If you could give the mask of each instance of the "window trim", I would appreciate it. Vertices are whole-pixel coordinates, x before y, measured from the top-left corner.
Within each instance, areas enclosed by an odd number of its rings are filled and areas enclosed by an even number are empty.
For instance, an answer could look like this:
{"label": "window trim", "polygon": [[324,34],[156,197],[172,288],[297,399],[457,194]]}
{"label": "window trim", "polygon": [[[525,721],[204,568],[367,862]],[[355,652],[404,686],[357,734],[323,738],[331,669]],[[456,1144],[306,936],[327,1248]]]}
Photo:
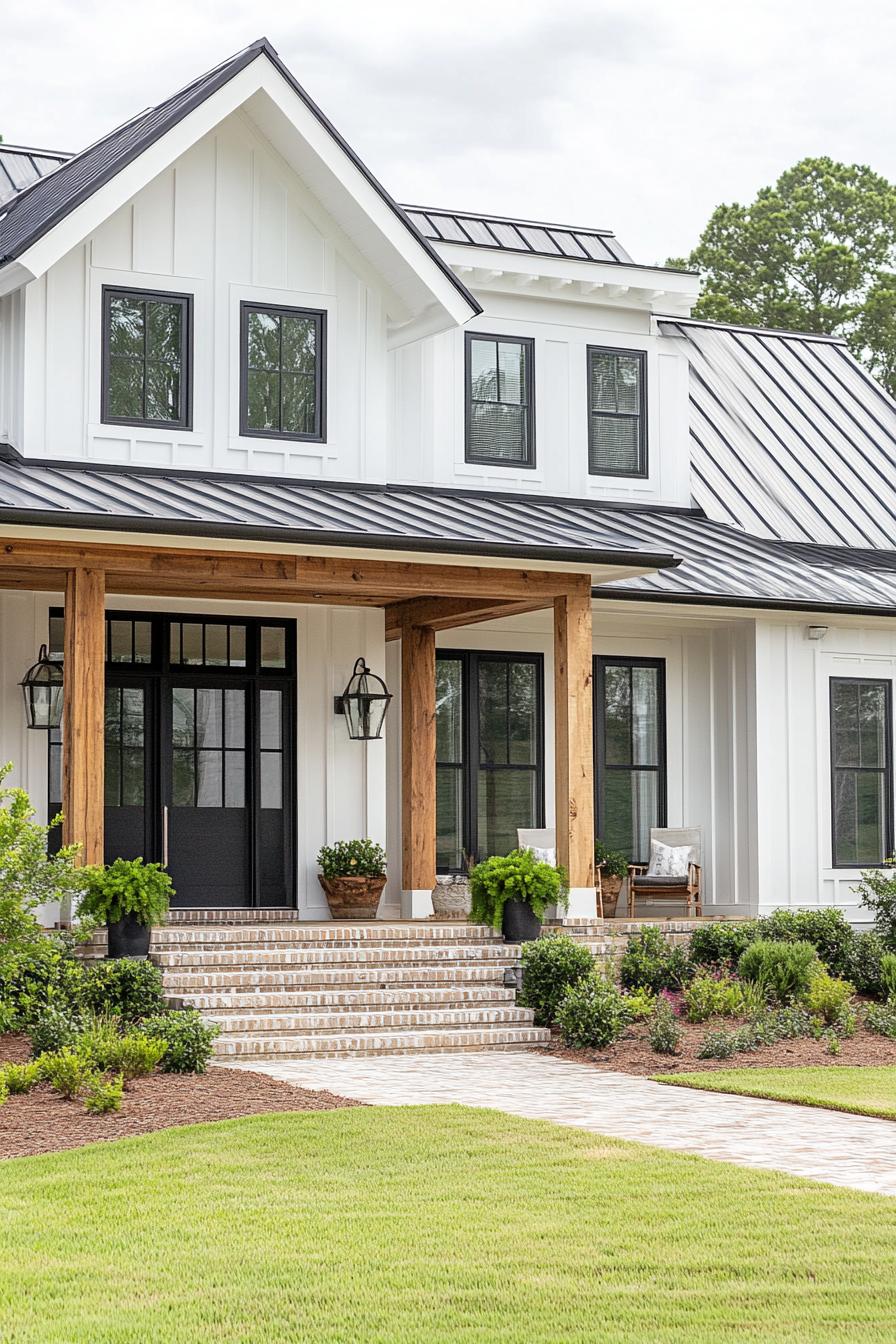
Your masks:
{"label": "window trim", "polygon": [[[588,344],[586,348],[586,401],[587,423],[586,448],[588,456],[588,475],[592,477],[622,479],[647,479],[649,475],[649,450],[647,424],[647,351],[642,349],[631,349],[620,347]],[[591,402],[591,385],[592,357],[596,354],[609,354],[637,357],[640,368],[638,426],[638,453],[640,468],[633,471],[594,470],[591,465],[591,429],[594,418],[631,420],[636,417],[626,413],[594,411]]]}
{"label": "window trim", "polygon": [[[595,835],[603,839],[605,810],[601,796],[601,785],[605,771],[626,771],[630,774],[636,770],[651,771],[657,773],[657,829],[668,825],[668,767],[666,658],[602,655],[593,657],[593,712],[594,723],[593,742]],[[652,668],[658,672],[658,762],[656,766],[610,765],[605,764],[606,732],[603,709],[605,701],[605,673],[608,666]],[[647,862],[649,855],[631,859],[633,863]]]}
{"label": "window trim", "polygon": [[[859,871],[865,869],[889,867],[888,858],[894,851],[894,809],[892,680],[888,678],[861,676],[833,676],[829,676],[828,714],[830,777],[831,828],[830,837],[831,867],[837,871]],[[884,775],[885,823],[885,854],[883,860],[876,862],[837,863],[836,801],[835,777],[838,771],[880,774]],[[885,736],[887,755],[885,767],[837,766],[834,757],[835,745],[834,722],[834,685],[844,683],[867,683],[883,685],[885,697]]]}
{"label": "window trim", "polygon": [[[101,290],[101,368],[100,423],[111,425],[125,425],[160,429],[193,431],[193,294],[104,284]],[[176,419],[166,420],[114,416],[108,412],[111,354],[110,344],[111,330],[111,300],[116,297],[177,303],[182,307],[181,342],[181,379],[180,414]],[[144,372],[146,366],[144,345]]]}
{"label": "window trim", "polygon": [[[297,306],[272,304],[260,301],[242,300],[240,304],[239,343],[239,432],[241,437],[307,442],[327,442],[326,394],[327,380],[327,310]],[[282,318],[300,316],[314,318],[316,325],[317,356],[315,364],[316,429],[311,433],[299,433],[281,430],[264,430],[250,427],[248,423],[248,322],[250,312],[265,312]]]}
{"label": "window trim", "polygon": [[[440,766],[454,768],[461,776],[463,791],[461,815],[461,850],[465,854],[478,857],[478,798],[476,785],[481,767],[479,759],[479,714],[472,712],[472,690],[478,691],[478,668],[481,662],[525,663],[535,667],[537,729],[534,766],[498,766],[491,769],[529,769],[535,776],[535,827],[543,827],[545,812],[545,735],[544,656],[541,652],[495,650],[453,649],[438,647],[436,651],[436,661],[459,661],[461,665],[462,718],[461,737],[463,758],[460,763],[435,761],[437,774]],[[466,872],[464,868],[437,866],[437,874],[453,874]]]}
{"label": "window trim", "polygon": [[[535,385],[535,341],[534,337],[476,331],[466,331],[465,336],[464,367],[464,463],[515,470],[533,470],[537,467],[536,448]],[[526,405],[527,447],[526,460],[512,461],[474,453],[471,448],[472,410],[473,401],[471,379],[472,370],[471,349],[475,340],[502,342],[519,344],[525,351],[525,363],[528,394]]]}

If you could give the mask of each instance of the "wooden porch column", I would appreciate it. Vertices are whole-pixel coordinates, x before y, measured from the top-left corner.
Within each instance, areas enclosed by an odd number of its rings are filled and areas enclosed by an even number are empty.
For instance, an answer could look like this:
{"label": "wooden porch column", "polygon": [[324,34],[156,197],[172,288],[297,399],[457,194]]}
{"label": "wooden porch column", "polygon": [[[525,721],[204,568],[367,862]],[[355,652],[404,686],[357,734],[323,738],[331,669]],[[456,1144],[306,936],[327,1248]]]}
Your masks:
{"label": "wooden porch column", "polygon": [[104,613],[105,574],[100,569],[72,568],[66,573],[64,655],[62,792],[63,796],[63,842],[81,844],[79,861],[86,864],[103,863],[105,618]]}
{"label": "wooden porch column", "polygon": [[401,918],[424,918],[433,913],[432,894],[436,879],[436,806],[435,633],[434,628],[407,624],[402,628],[401,649],[402,852]]}
{"label": "wooden porch column", "polygon": [[586,580],[566,595],[554,599],[555,814],[556,818],[557,862],[568,870],[570,889],[567,916],[571,918],[594,918],[597,914],[594,869],[594,822],[592,666],[592,620],[590,582]]}

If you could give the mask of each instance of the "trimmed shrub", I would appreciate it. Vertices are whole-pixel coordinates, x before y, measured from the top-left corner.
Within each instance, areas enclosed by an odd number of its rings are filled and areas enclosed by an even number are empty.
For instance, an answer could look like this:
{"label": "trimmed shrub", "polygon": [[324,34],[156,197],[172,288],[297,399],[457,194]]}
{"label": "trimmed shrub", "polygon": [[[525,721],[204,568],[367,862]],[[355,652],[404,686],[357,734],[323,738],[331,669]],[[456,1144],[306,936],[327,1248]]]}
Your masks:
{"label": "trimmed shrub", "polygon": [[880,965],[880,975],[882,995],[887,1002],[896,1001],[896,953],[884,953],[881,958]]}
{"label": "trimmed shrub", "polygon": [[559,1005],[567,989],[591,974],[594,968],[594,958],[585,944],[565,934],[551,934],[522,945],[523,981],[518,1003],[534,1010],[536,1026],[550,1026],[555,1022]]}
{"label": "trimmed shrub", "polygon": [[737,964],[740,977],[757,985],[780,1003],[785,1004],[804,997],[818,962],[814,946],[806,942],[780,942],[757,940],[746,949]]}
{"label": "trimmed shrub", "polygon": [[57,934],[41,931],[35,919],[35,932],[4,944],[0,919],[0,999],[5,1004],[8,1025],[27,1029],[48,1009],[55,1008],[70,1012],[78,1007],[83,976],[82,964],[75,959],[70,945]]}
{"label": "trimmed shrub", "polygon": [[51,1007],[45,1009],[32,1025],[28,1033],[33,1057],[55,1052],[74,1045],[80,1037],[84,1029],[84,1023],[80,1014],[60,1007]]}
{"label": "trimmed shrub", "polygon": [[896,1040],[896,1005],[888,1003],[879,1005],[871,1004],[866,1007],[864,1013],[864,1024],[871,1032]]}
{"label": "trimmed shrub", "polygon": [[716,1016],[735,1016],[744,1011],[744,997],[741,985],[727,976],[718,978],[705,975],[697,975],[685,990],[683,996],[687,1020],[696,1024]]}
{"label": "trimmed shrub", "polygon": [[657,997],[650,990],[642,988],[625,992],[624,997],[628,1015],[633,1022],[649,1018],[657,1002]]}
{"label": "trimmed shrub", "polygon": [[119,1039],[116,1048],[112,1051],[106,1067],[120,1076],[126,1085],[135,1079],[152,1074],[161,1062],[168,1049],[167,1043],[163,1039],[149,1037],[141,1032],[130,1034]]}
{"label": "trimmed shrub", "polygon": [[664,989],[679,989],[689,981],[692,971],[687,952],[683,947],[669,944],[660,929],[654,926],[648,926],[629,938],[620,966],[620,980],[623,987],[631,989],[646,989],[655,994]]}
{"label": "trimmed shrub", "polygon": [[612,983],[597,973],[593,973],[567,990],[558,1008],[557,1019],[564,1041],[570,1047],[583,1049],[604,1047],[618,1040],[630,1020],[624,998]]}
{"label": "trimmed shrub", "polygon": [[142,1023],[141,1032],[152,1039],[164,1042],[167,1048],[162,1059],[162,1071],[172,1073],[204,1073],[213,1054],[213,1042],[221,1029],[215,1024],[204,1021],[198,1011],[194,1009],[172,1011],[148,1018]]}
{"label": "trimmed shrub", "polygon": [[695,929],[691,936],[689,947],[691,961],[696,965],[721,970],[733,970],[746,947],[758,937],[756,920],[737,923],[708,923]]}
{"label": "trimmed shrub", "polygon": [[855,986],[858,993],[874,998],[882,998],[886,996],[886,992],[882,977],[882,960],[886,950],[882,940],[878,934],[872,931],[867,931],[856,935],[851,950],[846,976]]}
{"label": "trimmed shrub", "polygon": [[161,971],[149,961],[124,958],[103,960],[85,971],[81,993],[83,1005],[94,1013],[118,1015],[128,1023],[163,1012],[165,1007]]}
{"label": "trimmed shrub", "polygon": [[820,966],[812,975],[805,998],[806,1009],[813,1015],[828,1025],[834,1024],[848,1006],[855,992],[852,984],[842,979],[832,976]]}
{"label": "trimmed shrub", "polygon": [[811,944],[826,967],[835,976],[848,975],[851,953],[856,934],[841,910],[832,908],[797,910],[782,909],[758,920],[756,926],[758,938],[767,941],[806,942]]}
{"label": "trimmed shrub", "polygon": [[85,1021],[81,1033],[73,1043],[73,1047],[88,1063],[92,1069],[101,1073],[112,1068],[121,1041],[116,1020],[99,1017],[94,1017]]}
{"label": "trimmed shrub", "polygon": [[698,1058],[725,1059],[748,1047],[743,1043],[745,1039],[742,1030],[728,1030],[721,1029],[710,1031],[706,1034],[698,1052]]}
{"label": "trimmed shrub", "polygon": [[10,1095],[22,1095],[28,1093],[41,1079],[41,1070],[38,1060],[27,1063],[8,1063],[0,1072],[0,1079]]}
{"label": "trimmed shrub", "polygon": [[859,894],[861,904],[872,912],[875,930],[884,945],[884,950],[896,952],[896,866],[862,871],[861,882],[853,889]]}
{"label": "trimmed shrub", "polygon": [[683,1030],[670,1003],[661,997],[656,1003],[649,1019],[648,1030],[648,1039],[653,1051],[671,1056],[677,1053],[683,1034]]}
{"label": "trimmed shrub", "polygon": [[75,1050],[67,1047],[54,1053],[41,1055],[40,1064],[41,1077],[46,1081],[63,1097],[70,1100],[74,1099],[96,1074],[89,1060]]}
{"label": "trimmed shrub", "polygon": [[124,1087],[124,1077],[120,1074],[113,1078],[106,1079],[99,1075],[95,1075],[86,1082],[84,1101],[85,1110],[92,1114],[104,1114],[120,1111]]}

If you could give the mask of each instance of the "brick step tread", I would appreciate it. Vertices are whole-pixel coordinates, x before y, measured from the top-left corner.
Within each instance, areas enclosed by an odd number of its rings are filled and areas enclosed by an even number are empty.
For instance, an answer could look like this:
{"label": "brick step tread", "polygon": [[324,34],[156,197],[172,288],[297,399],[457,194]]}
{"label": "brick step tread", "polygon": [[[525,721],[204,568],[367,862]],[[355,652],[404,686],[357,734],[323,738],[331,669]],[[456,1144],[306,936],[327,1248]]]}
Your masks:
{"label": "brick step tread", "polygon": [[398,967],[321,967],[300,969],[281,968],[252,970],[236,968],[210,971],[167,969],[163,978],[166,993],[173,995],[183,992],[234,989],[283,991],[289,988],[316,989],[348,988],[355,989],[389,987],[418,988],[483,985],[503,987],[505,967],[499,964],[486,966],[447,966],[443,965]]}
{"label": "brick step tread", "polygon": [[518,1026],[500,1026],[480,1028],[447,1028],[442,1031],[423,1030],[399,1032],[377,1032],[328,1036],[279,1036],[267,1037],[260,1035],[219,1037],[215,1043],[215,1053],[219,1062],[231,1057],[253,1058],[276,1057],[280,1058],[356,1054],[446,1051],[461,1049],[543,1045],[549,1042],[550,1032],[541,1028]]}
{"label": "brick step tread", "polygon": [[222,1014],[236,1014],[251,1011],[304,1009],[355,1009],[372,1008],[419,1009],[502,1004],[513,1004],[515,997],[513,989],[500,987],[450,988],[394,988],[386,989],[325,990],[217,993],[185,993],[177,996],[179,1001],[204,1013],[213,1013],[219,1020]]}
{"label": "brick step tread", "polygon": [[[179,946],[207,942],[215,944],[229,942],[238,945],[255,942],[348,943],[486,942],[501,943],[501,934],[485,925],[475,925],[459,921],[448,924],[395,924],[377,921],[369,924],[350,924],[334,923],[319,925],[304,923],[237,925],[160,926],[153,931],[152,948],[163,945]],[[83,946],[90,948],[106,947],[106,931],[97,931]]]}
{"label": "brick step tread", "polygon": [[511,1006],[474,1006],[466,1008],[444,1008],[432,1010],[395,1010],[364,1012],[348,1012],[344,1010],[284,1014],[264,1013],[230,1016],[213,1013],[205,1014],[207,1020],[215,1022],[222,1028],[222,1037],[257,1035],[294,1035],[339,1034],[392,1030],[440,1030],[456,1027],[471,1027],[482,1028],[503,1025],[532,1026],[532,1010]]}
{"label": "brick step tread", "polygon": [[520,961],[520,947],[501,944],[467,948],[452,946],[425,946],[406,948],[334,948],[246,949],[203,951],[185,951],[152,953],[152,960],[163,969],[196,968],[231,965],[262,968],[293,965],[362,966],[388,966],[414,964],[491,964],[514,965]]}
{"label": "brick step tread", "polygon": [[[151,956],[172,955],[188,956],[198,953],[212,954],[225,953],[236,955],[294,951],[316,952],[323,955],[349,951],[376,958],[382,952],[404,951],[415,952],[455,950],[460,953],[476,952],[482,949],[503,950],[507,945],[500,940],[369,940],[316,942],[294,939],[280,940],[263,940],[251,942],[211,941],[198,941],[180,944],[151,944]],[[89,951],[102,953],[102,949],[89,949]]]}

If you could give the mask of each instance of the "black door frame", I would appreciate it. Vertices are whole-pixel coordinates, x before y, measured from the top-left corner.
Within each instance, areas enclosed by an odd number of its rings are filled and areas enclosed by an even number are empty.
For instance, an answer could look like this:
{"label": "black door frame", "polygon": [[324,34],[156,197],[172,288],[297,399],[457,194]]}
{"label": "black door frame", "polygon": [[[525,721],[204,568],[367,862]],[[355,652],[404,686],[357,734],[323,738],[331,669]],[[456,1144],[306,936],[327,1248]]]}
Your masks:
{"label": "black door frame", "polygon": [[[107,609],[106,620],[150,622],[151,628],[151,658],[144,663],[109,662],[108,633],[105,687],[145,687],[145,859],[161,863],[163,856],[163,806],[171,806],[171,688],[175,685],[246,688],[246,807],[249,814],[249,852],[246,872],[250,888],[249,908],[297,908],[297,647],[295,619],[278,616],[245,616],[235,613],[168,612]],[[263,689],[282,691],[283,813],[283,870],[287,905],[263,905],[261,900],[260,745],[258,728],[260,695]],[[246,627],[246,667],[235,667],[170,663],[170,630],[173,623]],[[279,627],[285,630],[285,668],[261,667],[261,627]],[[65,616],[61,608],[50,609],[50,621]],[[51,734],[50,750],[59,750],[58,738]],[[51,799],[50,815],[59,809]]]}

